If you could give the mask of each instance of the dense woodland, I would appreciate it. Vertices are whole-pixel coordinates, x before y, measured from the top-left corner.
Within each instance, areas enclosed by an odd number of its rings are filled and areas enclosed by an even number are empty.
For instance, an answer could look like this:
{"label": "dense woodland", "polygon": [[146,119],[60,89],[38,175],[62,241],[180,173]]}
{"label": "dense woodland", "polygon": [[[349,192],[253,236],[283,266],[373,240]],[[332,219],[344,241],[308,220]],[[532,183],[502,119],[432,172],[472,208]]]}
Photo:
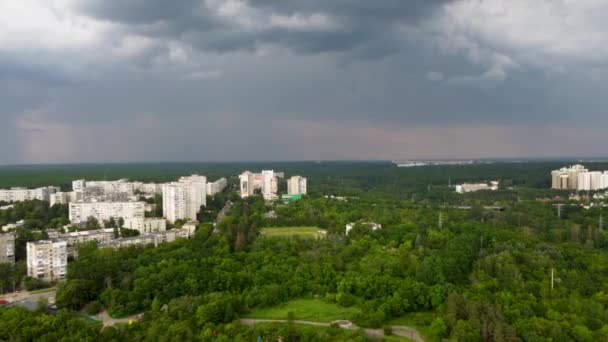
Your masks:
{"label": "dense woodland", "polygon": [[[417,324],[428,327],[430,340],[477,341],[608,341],[608,242],[600,223],[601,210],[565,206],[560,219],[551,203],[536,202],[535,198],[564,194],[540,189],[548,181],[541,176],[538,165],[515,164],[511,171],[521,168],[523,176],[508,178],[515,188],[457,196],[437,179],[457,172],[437,171],[436,167],[420,168],[420,183],[402,188],[390,184],[394,179],[376,180],[373,174],[368,175],[367,184],[377,183],[377,187],[361,190],[360,177],[344,178],[336,174],[328,175],[326,182],[316,185],[304,200],[292,203],[266,203],[258,197],[238,201],[230,193],[210,203],[205,221],[209,221],[228,197],[236,201],[230,213],[218,226],[219,232],[213,234],[211,224],[200,224],[194,239],[178,241],[153,248],[98,249],[94,244],[82,245],[79,259],[70,263],[67,281],[59,286],[56,298],[61,312],[55,316],[13,308],[0,309],[0,341],[11,338],[56,340],[59,335],[71,340],[157,340],[250,341],[259,336],[282,336],[291,341],[338,341],[367,340],[361,333],[334,328],[322,329],[287,324],[259,325],[252,329],[239,325],[238,319],[255,308],[270,307],[298,298],[316,298],[343,306],[361,308],[354,322],[361,327],[383,327],[393,319],[415,312],[426,312],[426,320]],[[142,323],[103,329],[96,323],[89,323],[79,311],[93,306],[106,308],[117,317],[145,312]],[[259,234],[261,227],[315,226],[328,230],[327,238],[317,239],[265,237]],[[383,229],[372,231],[358,225],[348,236],[344,234],[345,223],[373,221],[382,224]],[[502,206],[504,211],[484,209],[489,204]],[[325,198],[322,194],[349,196],[345,199]],[[470,204],[470,210],[454,209],[453,205]],[[56,216],[49,215],[47,219],[37,218],[49,225]],[[476,173],[479,167],[491,171],[494,166],[471,166]],[[479,179],[500,179],[498,173],[489,175]],[[266,212],[276,211],[276,218],[268,218]]]}

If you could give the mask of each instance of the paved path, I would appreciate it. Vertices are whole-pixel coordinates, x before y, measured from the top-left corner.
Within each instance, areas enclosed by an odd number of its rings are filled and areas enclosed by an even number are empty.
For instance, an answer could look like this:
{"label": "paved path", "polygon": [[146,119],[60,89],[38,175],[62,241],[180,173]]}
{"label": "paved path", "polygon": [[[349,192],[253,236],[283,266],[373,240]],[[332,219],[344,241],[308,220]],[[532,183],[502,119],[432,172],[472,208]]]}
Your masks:
{"label": "paved path", "polygon": [[[391,326],[392,332],[394,335],[409,338],[417,342],[425,342],[425,341],[417,330],[411,327],[405,326]],[[287,320],[254,319],[241,319],[240,322],[245,325],[252,326],[258,323],[288,323]],[[353,325],[352,329],[361,329],[365,332],[368,337],[373,338],[380,338],[384,337],[384,331],[381,329],[364,329]],[[296,324],[300,324],[307,325],[328,327],[331,323],[325,323],[308,321],[296,320],[291,321]]]}
{"label": "paved path", "polygon": [[111,326],[120,323],[129,323],[129,321],[136,321],[136,316],[138,315],[132,316],[130,316],[122,318],[113,318],[108,314],[107,310],[105,310],[94,316],[93,317],[97,320],[102,322],[104,327]]}

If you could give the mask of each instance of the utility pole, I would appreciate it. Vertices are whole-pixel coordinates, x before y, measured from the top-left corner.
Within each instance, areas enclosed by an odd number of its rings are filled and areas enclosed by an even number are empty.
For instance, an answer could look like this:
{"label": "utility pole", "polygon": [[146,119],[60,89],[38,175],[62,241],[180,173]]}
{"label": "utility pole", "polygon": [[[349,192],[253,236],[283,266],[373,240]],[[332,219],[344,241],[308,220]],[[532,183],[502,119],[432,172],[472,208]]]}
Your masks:
{"label": "utility pole", "polygon": [[603,217],[601,213],[600,212],[599,224],[599,228],[600,232],[603,232]]}
{"label": "utility pole", "polygon": [[439,230],[442,230],[443,224],[443,219],[441,211],[439,214],[438,221],[438,226]]}
{"label": "utility pole", "polygon": [[556,204],[557,208],[557,210],[558,218],[561,219],[562,208],[563,204]]}
{"label": "utility pole", "polygon": [[551,268],[551,290],[555,289],[554,288],[554,268]]}

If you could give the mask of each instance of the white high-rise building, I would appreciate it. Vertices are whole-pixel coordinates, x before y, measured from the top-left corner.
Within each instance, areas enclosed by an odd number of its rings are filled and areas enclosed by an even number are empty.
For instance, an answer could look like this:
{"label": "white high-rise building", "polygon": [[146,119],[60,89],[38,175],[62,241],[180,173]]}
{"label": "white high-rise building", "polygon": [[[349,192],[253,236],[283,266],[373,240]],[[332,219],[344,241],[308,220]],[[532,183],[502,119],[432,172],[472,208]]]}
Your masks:
{"label": "white high-rise building", "polygon": [[79,223],[86,222],[89,217],[95,217],[101,225],[106,220],[122,218],[125,220],[136,218],[145,218],[145,202],[74,202],[69,204],[69,218],[72,223]]}
{"label": "white high-rise building", "polygon": [[49,201],[51,195],[61,190],[57,187],[52,187],[44,187],[33,189],[22,188],[0,189],[0,201],[9,202],[20,202],[30,200],[36,200]]}
{"label": "white high-rise building", "polygon": [[254,184],[254,174],[249,171],[246,171],[239,176],[240,182],[240,194],[241,198],[245,198],[253,195],[255,187]]}
{"label": "white high-rise building", "polygon": [[556,189],[586,191],[594,191],[608,189],[608,171],[600,172],[602,171],[590,171],[581,165],[574,165],[569,167],[565,167],[551,172],[552,182],[552,188]]}
{"label": "white high-rise building", "polygon": [[3,233],[5,234],[0,233],[0,263],[15,263],[15,233]]}
{"label": "white high-rise building", "polygon": [[[579,190],[579,174],[589,172],[583,165],[577,165],[579,164],[566,167],[551,172],[552,184],[552,189],[573,190]],[[581,179],[584,183],[586,179]],[[584,187],[585,184],[581,185]]]}
{"label": "white high-rise building", "polygon": [[262,193],[265,200],[269,200],[276,199],[277,195],[276,194],[278,186],[277,177],[273,170],[262,170]]}
{"label": "white high-rise building", "polygon": [[67,242],[64,240],[40,240],[42,241],[27,242],[26,248],[27,254],[27,272],[28,276],[50,282],[65,279],[67,271]]}
{"label": "white high-rise building", "polygon": [[594,171],[587,173],[589,174],[590,182],[590,189],[593,190],[599,190],[604,188],[603,186],[603,182],[602,177],[603,175],[601,171]]}
{"label": "white high-rise building", "polygon": [[577,176],[576,190],[581,191],[587,191],[591,190],[591,174],[588,172],[584,172],[582,173],[578,173]]}
{"label": "white high-rise building", "polygon": [[227,184],[227,180],[226,178],[222,178],[212,183],[207,183],[207,196],[213,196],[216,194],[221,192],[226,188]]}
{"label": "white high-rise building", "polygon": [[172,223],[179,219],[196,221],[198,212],[200,211],[201,206],[206,206],[206,176],[192,175],[194,176],[184,177],[180,178],[178,182],[169,183],[164,185],[163,190],[163,212],[167,220]]}
{"label": "white high-rise building", "polygon": [[289,195],[306,194],[307,192],[307,179],[303,177],[299,176],[292,176],[291,178],[287,180],[287,190]]}

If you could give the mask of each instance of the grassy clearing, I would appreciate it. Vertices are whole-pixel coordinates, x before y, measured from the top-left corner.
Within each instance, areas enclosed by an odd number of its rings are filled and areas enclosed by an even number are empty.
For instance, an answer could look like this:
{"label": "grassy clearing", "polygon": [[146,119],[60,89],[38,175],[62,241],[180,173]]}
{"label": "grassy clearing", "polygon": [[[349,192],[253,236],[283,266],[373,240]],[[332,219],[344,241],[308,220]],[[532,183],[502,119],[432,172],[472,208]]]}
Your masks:
{"label": "grassy clearing", "polygon": [[407,342],[414,341],[406,337],[403,337],[391,335],[392,336],[385,336],[383,341],[390,342]]}
{"label": "grassy clearing", "polygon": [[263,228],[261,231],[264,236],[273,237],[290,237],[297,236],[307,238],[321,238],[325,236],[324,234],[319,232],[321,230],[316,227],[275,227],[271,228]]}
{"label": "grassy clearing", "polygon": [[50,287],[52,288],[38,289],[40,290],[29,291],[30,294],[38,294],[45,293],[53,291],[57,290],[56,289],[55,287]]}
{"label": "grassy clearing", "polygon": [[431,342],[436,340],[432,338],[433,335],[430,326],[434,318],[434,312],[417,312],[415,313],[409,313],[401,317],[391,320],[387,325],[403,325],[412,327],[419,331],[419,332],[425,340]]}
{"label": "grassy clearing", "polygon": [[261,319],[287,319],[289,311],[293,313],[296,320],[301,320],[330,323],[334,321],[343,319],[352,321],[360,312],[360,309],[352,307],[346,308],[333,303],[329,303],[316,299],[300,299],[293,300],[281,305],[269,308],[254,309],[244,318]]}

